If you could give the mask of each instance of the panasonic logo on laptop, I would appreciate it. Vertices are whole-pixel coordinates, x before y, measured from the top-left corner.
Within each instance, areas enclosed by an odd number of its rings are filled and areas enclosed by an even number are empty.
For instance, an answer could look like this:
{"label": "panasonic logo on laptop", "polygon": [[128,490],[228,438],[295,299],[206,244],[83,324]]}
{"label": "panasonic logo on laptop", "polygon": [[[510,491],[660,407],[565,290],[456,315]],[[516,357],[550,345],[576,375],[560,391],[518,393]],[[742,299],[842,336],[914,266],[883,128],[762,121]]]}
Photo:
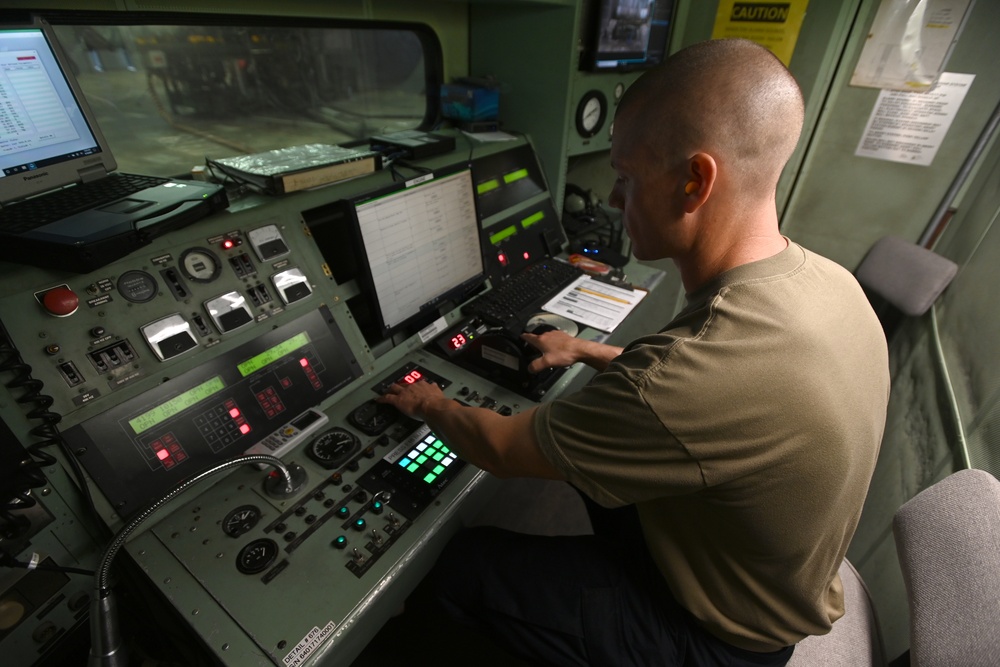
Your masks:
{"label": "panasonic logo on laptop", "polygon": [[49,172],[42,172],[35,174],[22,176],[23,180],[28,181],[44,177],[49,176]]}

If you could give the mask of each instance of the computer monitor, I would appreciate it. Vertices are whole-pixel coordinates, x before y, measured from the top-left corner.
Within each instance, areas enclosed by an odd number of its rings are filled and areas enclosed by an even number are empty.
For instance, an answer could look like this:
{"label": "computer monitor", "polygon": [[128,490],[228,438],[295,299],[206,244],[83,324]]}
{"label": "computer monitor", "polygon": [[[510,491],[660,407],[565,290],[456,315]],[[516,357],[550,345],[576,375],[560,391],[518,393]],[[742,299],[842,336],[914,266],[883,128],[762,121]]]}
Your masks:
{"label": "computer monitor", "polygon": [[593,71],[627,71],[645,69],[659,64],[667,55],[675,5],[674,0],[600,0],[592,19],[587,53],[581,62],[582,69]]}
{"label": "computer monitor", "polygon": [[3,92],[4,107],[0,135],[0,202],[6,203],[76,181],[95,171],[102,174],[114,170],[117,166],[99,129],[87,120],[92,118],[85,99],[73,76],[64,71],[68,62],[60,52],[50,26],[37,19],[31,25],[0,25],[0,88]]}
{"label": "computer monitor", "polygon": [[437,306],[448,300],[462,299],[485,281],[474,186],[471,171],[467,164],[427,174],[353,200],[354,217],[363,252],[362,275],[374,299],[376,315],[381,332],[385,337],[405,328],[431,321],[438,316]]}

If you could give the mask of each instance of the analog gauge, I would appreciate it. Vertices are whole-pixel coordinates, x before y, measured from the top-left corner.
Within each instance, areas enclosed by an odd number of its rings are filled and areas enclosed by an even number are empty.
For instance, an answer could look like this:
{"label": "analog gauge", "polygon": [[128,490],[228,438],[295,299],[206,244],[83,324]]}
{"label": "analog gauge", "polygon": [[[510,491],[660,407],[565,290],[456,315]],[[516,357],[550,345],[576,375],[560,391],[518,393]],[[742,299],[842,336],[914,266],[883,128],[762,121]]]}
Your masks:
{"label": "analog gauge", "polygon": [[242,574],[255,574],[264,570],[272,564],[278,555],[279,547],[275,541],[267,538],[261,538],[250,543],[243,547],[237,556],[236,567]]}
{"label": "analog gauge", "polygon": [[615,101],[620,100],[624,92],[625,88],[624,84],[622,82],[618,82],[614,88],[614,97]]}
{"label": "analog gauge", "polygon": [[244,534],[250,530],[257,524],[261,517],[260,509],[253,505],[245,505],[236,508],[227,514],[223,521],[222,526],[223,531],[231,537],[238,537]]}
{"label": "analog gauge", "polygon": [[221,265],[217,257],[210,250],[202,248],[189,248],[180,255],[180,263],[182,270],[187,277],[193,281],[203,283],[209,283],[218,278],[221,271]]}
{"label": "analog gauge", "polygon": [[355,409],[349,416],[349,421],[366,435],[379,435],[397,420],[400,414],[397,409],[388,404],[380,403],[370,400]]}
{"label": "analog gauge", "polygon": [[118,292],[128,301],[135,303],[144,303],[153,299],[157,294],[158,287],[155,279],[148,273],[138,270],[132,270],[122,273],[117,282]]}
{"label": "analog gauge", "polygon": [[584,94],[577,107],[575,120],[578,133],[583,137],[588,138],[595,136],[600,130],[603,125],[607,115],[607,102],[604,94],[596,90],[591,90]]}
{"label": "analog gauge", "polygon": [[355,452],[360,448],[360,442],[357,437],[343,428],[335,427],[324,432],[316,437],[308,446],[307,453],[311,458],[327,469],[332,469],[341,465]]}

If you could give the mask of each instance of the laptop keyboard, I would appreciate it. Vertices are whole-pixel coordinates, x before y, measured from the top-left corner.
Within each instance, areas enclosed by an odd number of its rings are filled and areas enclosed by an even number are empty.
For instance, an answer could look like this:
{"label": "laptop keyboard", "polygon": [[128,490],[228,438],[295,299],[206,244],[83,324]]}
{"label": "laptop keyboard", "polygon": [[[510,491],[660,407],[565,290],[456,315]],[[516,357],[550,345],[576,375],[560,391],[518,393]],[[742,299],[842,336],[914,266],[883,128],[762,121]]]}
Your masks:
{"label": "laptop keyboard", "polygon": [[64,218],[77,213],[107,204],[145,189],[167,182],[167,178],[116,172],[96,181],[78,184],[0,208],[0,231],[7,233],[21,233]]}
{"label": "laptop keyboard", "polygon": [[524,311],[530,308],[538,309],[542,303],[582,275],[581,271],[574,266],[565,262],[554,260],[547,260],[533,265],[514,275],[463,307],[463,312],[468,315],[479,316],[486,324],[505,326],[520,316],[524,315]]}

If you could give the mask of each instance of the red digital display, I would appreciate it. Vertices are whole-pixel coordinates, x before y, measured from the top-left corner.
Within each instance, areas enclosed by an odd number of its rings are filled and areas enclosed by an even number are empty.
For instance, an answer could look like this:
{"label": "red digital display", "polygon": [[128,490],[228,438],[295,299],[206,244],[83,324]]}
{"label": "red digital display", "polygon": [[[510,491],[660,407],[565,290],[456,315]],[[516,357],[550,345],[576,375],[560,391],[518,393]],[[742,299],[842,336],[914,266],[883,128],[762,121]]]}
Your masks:
{"label": "red digital display", "polygon": [[468,341],[462,333],[459,333],[451,338],[450,344],[452,350],[458,350],[465,346]]}
{"label": "red digital display", "polygon": [[421,374],[419,370],[415,369],[403,376],[402,381],[407,384],[413,384],[423,378],[422,372]]}

